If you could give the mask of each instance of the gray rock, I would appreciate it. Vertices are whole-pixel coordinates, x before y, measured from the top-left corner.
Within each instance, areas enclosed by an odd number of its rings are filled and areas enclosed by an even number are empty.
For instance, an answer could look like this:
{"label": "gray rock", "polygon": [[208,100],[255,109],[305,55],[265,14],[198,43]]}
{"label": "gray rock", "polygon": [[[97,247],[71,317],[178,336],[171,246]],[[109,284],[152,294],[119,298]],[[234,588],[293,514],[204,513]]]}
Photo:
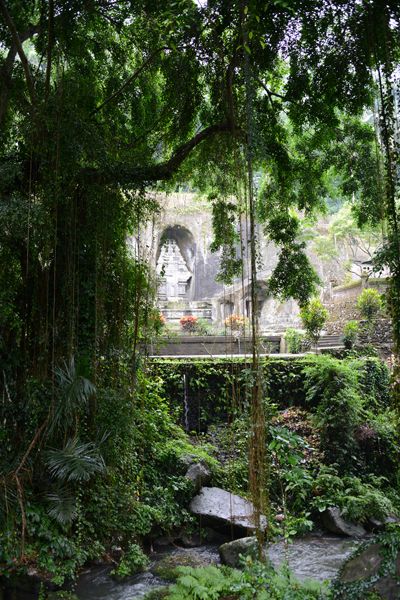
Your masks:
{"label": "gray rock", "polygon": [[206,567],[214,564],[214,561],[209,557],[205,556],[198,552],[187,550],[185,552],[181,552],[165,557],[154,565],[150,570],[151,573],[168,581],[176,581],[179,576],[177,569],[178,566],[188,566],[194,568]]}
{"label": "gray rock", "polygon": [[348,561],[343,570],[340,577],[342,581],[350,583],[357,581],[361,578],[371,577],[371,576],[376,574],[382,563],[383,557],[378,555],[380,548],[379,544],[374,543],[357,557]]}
{"label": "gray rock", "polygon": [[328,507],[322,514],[322,520],[325,527],[330,531],[337,534],[355,537],[361,537],[366,534],[366,530],[362,526],[350,521],[346,521],[341,515],[340,509],[336,507]]}
{"label": "gray rock", "polygon": [[210,528],[206,527],[202,527],[201,532],[202,537],[208,542],[213,542],[222,544],[223,543],[231,540],[231,536],[216,531]]}
{"label": "gray rock", "polygon": [[161,536],[154,540],[154,544],[158,546],[164,546],[162,547],[168,546],[173,544],[178,537],[179,536]]}
{"label": "gray rock", "polygon": [[[362,579],[370,578],[378,572],[381,566],[383,559],[379,554],[381,547],[378,543],[374,543],[366,549],[358,556],[348,561],[341,572],[340,579],[344,582],[349,583],[356,582]],[[386,600],[397,600],[400,596],[400,587],[396,579],[390,573],[381,577],[368,588],[368,592],[375,592],[382,598]],[[395,575],[400,578],[400,552],[399,550],[395,564]]]}
{"label": "gray rock", "polygon": [[187,468],[192,464],[196,462],[198,458],[196,455],[185,455],[180,458],[181,463]]}
{"label": "gray rock", "polygon": [[206,485],[211,479],[212,475],[211,471],[204,460],[200,458],[198,462],[190,465],[186,474],[185,477],[193,481],[195,485],[195,491],[198,492],[202,486]]}
{"label": "gray rock", "polygon": [[382,522],[377,519],[373,517],[367,517],[366,522],[366,526],[369,531],[377,531],[381,532],[385,531],[388,524],[394,523],[398,523],[399,519],[397,515],[393,514],[390,514],[386,517],[385,522]]}
{"label": "gray rock", "polygon": [[180,536],[180,540],[183,547],[188,548],[193,548],[201,546],[205,541],[206,540],[199,535],[200,534],[195,534],[187,535],[189,534],[185,534]]}
{"label": "gray rock", "polygon": [[[239,554],[243,555],[250,550],[252,550],[252,555],[258,556],[258,542],[256,537],[246,537],[226,543],[220,546],[219,551],[220,558],[222,563],[227,566],[234,567],[238,565],[240,560]],[[263,548],[263,555],[265,559],[265,551]]]}
{"label": "gray rock", "polygon": [[[193,498],[189,508],[190,512],[201,521],[201,526],[211,527],[220,531],[230,533],[232,528],[235,537],[245,537],[247,534],[255,529],[253,509],[252,503],[244,499],[239,496],[215,487],[202,488],[199,494]],[[265,529],[267,522],[265,517],[261,515],[261,527]]]}

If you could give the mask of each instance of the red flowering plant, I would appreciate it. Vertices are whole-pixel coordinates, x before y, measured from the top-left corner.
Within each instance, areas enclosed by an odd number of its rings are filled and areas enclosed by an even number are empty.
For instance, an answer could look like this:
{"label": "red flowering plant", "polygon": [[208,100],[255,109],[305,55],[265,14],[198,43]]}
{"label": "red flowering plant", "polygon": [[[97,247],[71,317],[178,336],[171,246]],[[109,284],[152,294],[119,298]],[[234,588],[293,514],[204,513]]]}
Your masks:
{"label": "red flowering plant", "polygon": [[150,316],[151,321],[155,331],[158,334],[160,334],[164,327],[167,323],[167,321],[165,317],[162,313],[157,313],[155,314]]}
{"label": "red flowering plant", "polygon": [[190,315],[189,316],[185,316],[181,317],[180,321],[183,331],[192,332],[196,331],[197,319],[198,318]]}
{"label": "red flowering plant", "polygon": [[228,327],[233,331],[231,332],[239,332],[243,331],[245,327],[248,327],[248,321],[247,317],[234,314],[230,315],[227,319],[223,321],[223,324]]}

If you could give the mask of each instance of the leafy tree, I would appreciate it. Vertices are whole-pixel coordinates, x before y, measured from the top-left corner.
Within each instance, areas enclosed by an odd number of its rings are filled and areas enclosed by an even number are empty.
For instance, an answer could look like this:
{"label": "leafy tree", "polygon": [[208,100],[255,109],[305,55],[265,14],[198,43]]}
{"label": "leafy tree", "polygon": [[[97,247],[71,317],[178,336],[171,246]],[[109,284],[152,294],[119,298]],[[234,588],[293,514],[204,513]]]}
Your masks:
{"label": "leafy tree", "polygon": [[301,308],[300,315],[304,329],[305,328],[307,337],[315,344],[316,349],[320,338],[322,329],[325,322],[328,317],[328,311],[323,306],[321,302],[317,297]]}
{"label": "leafy tree", "polygon": [[[367,223],[359,227],[350,203],[346,202],[332,219],[328,228],[329,236],[319,235],[314,239],[312,248],[319,258],[325,261],[329,261],[334,260],[340,268],[349,273],[360,275],[359,271],[354,270],[354,261],[362,255],[366,255],[372,258],[375,252],[383,243],[382,226],[378,225],[373,226]],[[343,261],[339,261],[343,254],[348,258]]]}
{"label": "leafy tree", "polygon": [[358,296],[356,304],[356,308],[360,311],[361,315],[366,319],[366,328],[368,332],[368,340],[370,341],[375,319],[378,313],[382,310],[383,306],[380,294],[375,290],[368,288],[369,289],[364,289],[362,293]]}

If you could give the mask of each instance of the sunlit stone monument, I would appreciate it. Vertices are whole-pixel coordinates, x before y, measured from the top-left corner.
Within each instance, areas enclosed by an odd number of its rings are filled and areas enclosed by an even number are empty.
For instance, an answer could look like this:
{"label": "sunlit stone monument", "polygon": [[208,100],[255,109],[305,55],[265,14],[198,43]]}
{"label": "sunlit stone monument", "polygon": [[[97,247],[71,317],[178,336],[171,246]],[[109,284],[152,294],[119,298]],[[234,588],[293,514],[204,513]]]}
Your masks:
{"label": "sunlit stone monument", "polygon": [[162,280],[159,290],[159,296],[160,300],[173,301],[185,300],[187,296],[187,287],[192,275],[185,262],[178,245],[174,239],[167,239],[163,244],[160,251],[160,255],[157,264],[157,273],[161,276]]}

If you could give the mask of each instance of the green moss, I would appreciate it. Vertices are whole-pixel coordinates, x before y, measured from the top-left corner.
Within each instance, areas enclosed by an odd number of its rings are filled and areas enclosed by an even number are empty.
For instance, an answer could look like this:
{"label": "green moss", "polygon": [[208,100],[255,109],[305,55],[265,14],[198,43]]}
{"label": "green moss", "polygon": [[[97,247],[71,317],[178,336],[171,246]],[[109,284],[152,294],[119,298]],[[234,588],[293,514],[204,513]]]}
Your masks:
{"label": "green moss", "polygon": [[210,564],[210,560],[205,559],[198,553],[181,553],[176,555],[168,556],[163,559],[151,568],[152,574],[160,577],[168,581],[175,582],[180,575],[177,568],[181,566],[186,566],[194,568],[198,568],[207,566]]}
{"label": "green moss", "polygon": [[334,286],[334,291],[341,291],[354,288],[356,287],[360,287],[361,285],[361,278],[360,280],[354,281],[348,284],[343,285],[335,287]]}

